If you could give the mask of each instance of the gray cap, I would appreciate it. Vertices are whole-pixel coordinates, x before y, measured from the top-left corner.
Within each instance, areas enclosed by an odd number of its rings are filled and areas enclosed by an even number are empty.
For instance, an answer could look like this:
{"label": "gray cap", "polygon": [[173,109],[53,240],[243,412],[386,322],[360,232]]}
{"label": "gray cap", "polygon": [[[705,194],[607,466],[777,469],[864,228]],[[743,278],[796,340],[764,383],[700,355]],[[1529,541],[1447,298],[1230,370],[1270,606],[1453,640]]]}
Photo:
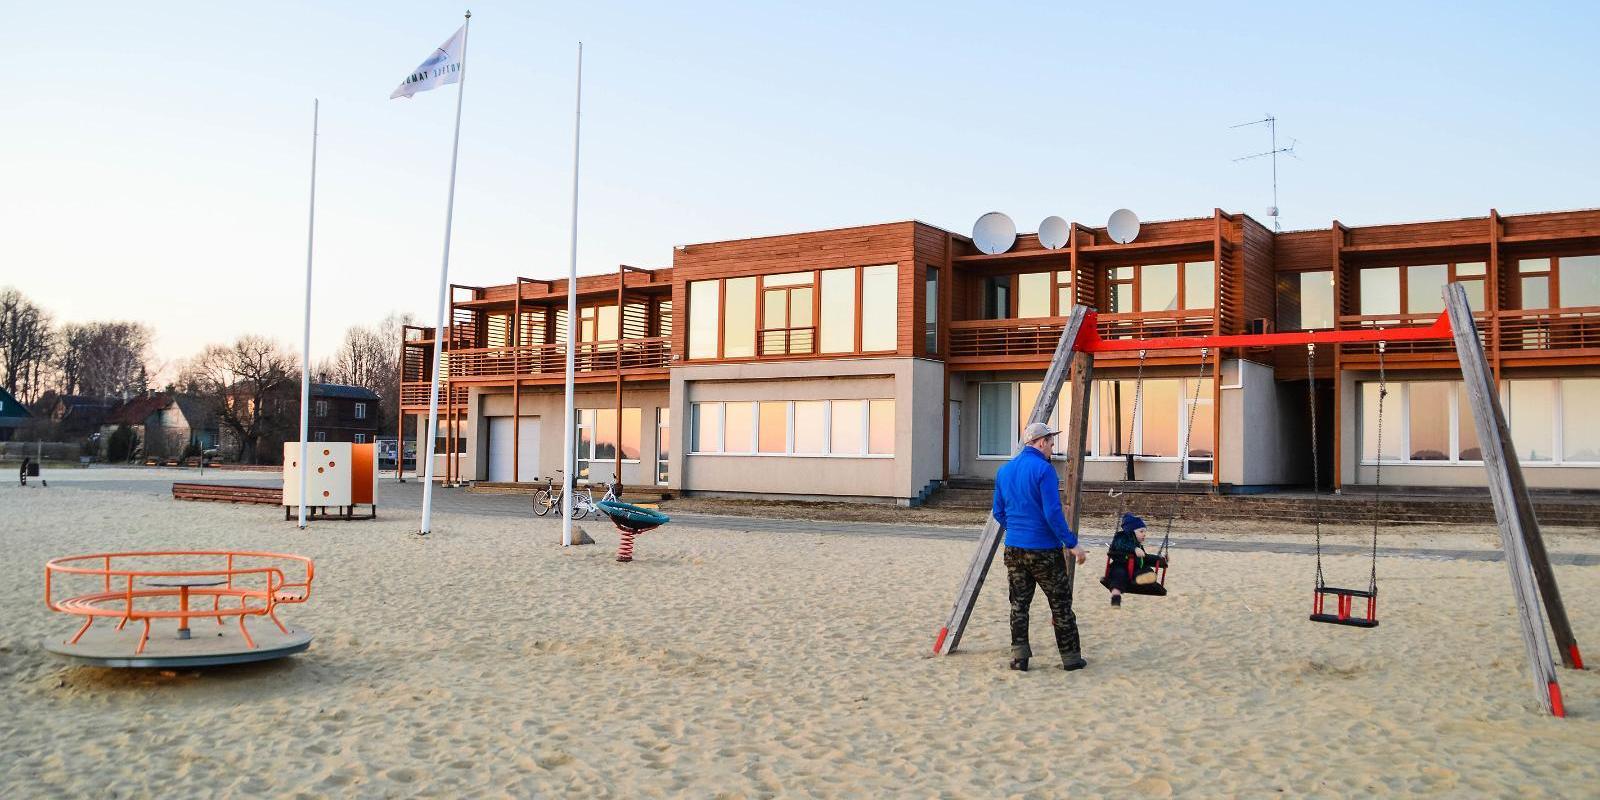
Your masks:
{"label": "gray cap", "polygon": [[1052,429],[1046,424],[1041,422],[1031,423],[1025,427],[1022,433],[1021,440],[1025,444],[1031,444],[1038,439],[1050,437],[1058,435],[1060,431]]}

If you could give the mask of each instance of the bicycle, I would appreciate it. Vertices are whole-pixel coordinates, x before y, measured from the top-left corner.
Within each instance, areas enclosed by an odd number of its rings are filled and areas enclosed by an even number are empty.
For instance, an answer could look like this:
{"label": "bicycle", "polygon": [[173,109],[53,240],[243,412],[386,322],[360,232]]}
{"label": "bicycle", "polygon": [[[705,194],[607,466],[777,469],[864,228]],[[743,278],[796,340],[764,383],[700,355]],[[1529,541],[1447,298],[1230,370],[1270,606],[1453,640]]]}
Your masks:
{"label": "bicycle", "polygon": [[[601,512],[597,503],[617,499],[614,484],[607,484],[607,490],[599,502],[594,499],[590,488],[574,488],[572,500],[572,517],[576,520],[586,519],[591,515],[599,516]],[[535,515],[542,517],[560,506],[562,490],[556,487],[552,478],[547,477],[545,487],[535,492],[532,503]],[[557,470],[558,474],[564,471]]]}

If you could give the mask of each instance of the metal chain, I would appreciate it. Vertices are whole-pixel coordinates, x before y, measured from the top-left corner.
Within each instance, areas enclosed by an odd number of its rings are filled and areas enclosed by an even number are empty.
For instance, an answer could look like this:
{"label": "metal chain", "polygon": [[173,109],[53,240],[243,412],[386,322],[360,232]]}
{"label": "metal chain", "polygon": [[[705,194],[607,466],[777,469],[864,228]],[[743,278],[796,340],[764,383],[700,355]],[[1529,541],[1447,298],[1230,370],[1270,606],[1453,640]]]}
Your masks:
{"label": "metal chain", "polygon": [[1311,448],[1313,459],[1313,499],[1312,506],[1315,535],[1316,567],[1316,587],[1321,590],[1325,585],[1322,560],[1322,548],[1320,494],[1320,462],[1316,406],[1315,379],[1315,343],[1307,343],[1307,357],[1308,391],[1311,433]]}
{"label": "metal chain", "polygon": [[1380,340],[1377,347],[1380,378],[1378,406],[1375,479],[1375,484],[1372,520],[1372,528],[1371,569],[1369,581],[1369,591],[1376,595],[1376,572],[1378,537],[1381,514],[1382,481],[1381,477],[1383,457],[1382,442],[1384,411],[1387,388],[1386,371],[1384,358],[1386,343]]}
{"label": "metal chain", "polygon": [[[1165,556],[1169,548],[1170,535],[1181,498],[1181,491],[1187,468],[1191,438],[1198,401],[1201,382],[1205,377],[1205,369],[1209,348],[1202,348],[1198,374],[1194,381],[1195,393],[1191,401],[1188,397],[1186,388],[1179,395],[1188,401],[1188,421],[1184,431],[1174,488],[1173,499],[1166,522],[1163,540],[1158,551],[1158,556]],[[1218,469],[1215,457],[1215,449],[1213,446],[1213,470]]]}
{"label": "metal chain", "polygon": [[[1142,376],[1148,351],[1141,349],[1139,353],[1133,408],[1128,431],[1128,443],[1123,455],[1124,460],[1133,450],[1134,434],[1136,429],[1141,402],[1142,390]],[[1122,499],[1112,525],[1113,532],[1120,528],[1122,514],[1127,512],[1127,488],[1119,494]]]}

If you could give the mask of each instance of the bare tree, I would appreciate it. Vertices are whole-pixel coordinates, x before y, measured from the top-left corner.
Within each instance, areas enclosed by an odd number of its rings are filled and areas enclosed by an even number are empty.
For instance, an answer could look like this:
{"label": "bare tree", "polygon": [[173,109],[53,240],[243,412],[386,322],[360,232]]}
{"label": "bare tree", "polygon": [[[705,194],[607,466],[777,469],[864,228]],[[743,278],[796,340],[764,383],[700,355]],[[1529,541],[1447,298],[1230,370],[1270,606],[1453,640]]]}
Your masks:
{"label": "bare tree", "polygon": [[63,326],[59,361],[64,393],[97,397],[128,396],[147,391],[149,352],[154,335],[148,327],[140,323],[121,321],[97,321],[85,323],[74,323]]}
{"label": "bare tree", "polygon": [[0,289],[0,384],[22,403],[33,403],[44,390],[56,341],[50,314],[30,301],[15,288]]}
{"label": "bare tree", "polygon": [[382,418],[379,429],[386,433],[392,432],[392,416],[399,403],[399,365],[402,326],[414,323],[413,314],[392,313],[374,326],[354,326],[348,329],[339,349],[332,358],[320,362],[313,373],[332,382],[369,388],[379,395]]}
{"label": "bare tree", "polygon": [[275,460],[276,453],[267,448],[273,443],[283,441],[296,418],[298,373],[295,356],[272,339],[247,334],[230,345],[210,345],[184,368],[177,382],[180,386],[192,387],[215,415],[219,425],[235,439],[238,461],[249,463]]}

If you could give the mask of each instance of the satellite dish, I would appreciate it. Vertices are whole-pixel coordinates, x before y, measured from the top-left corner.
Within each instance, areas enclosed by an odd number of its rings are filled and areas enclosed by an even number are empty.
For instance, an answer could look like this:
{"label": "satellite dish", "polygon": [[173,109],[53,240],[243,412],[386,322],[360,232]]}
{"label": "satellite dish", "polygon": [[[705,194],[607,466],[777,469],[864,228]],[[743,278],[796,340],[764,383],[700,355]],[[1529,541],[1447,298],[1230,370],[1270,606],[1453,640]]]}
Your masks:
{"label": "satellite dish", "polygon": [[1000,212],[990,212],[981,216],[975,223],[972,239],[981,252],[992,255],[1006,252],[1014,245],[1016,238],[1016,227],[1010,217]]}
{"label": "satellite dish", "polygon": [[1068,223],[1062,218],[1058,216],[1049,216],[1040,223],[1038,230],[1038,238],[1041,245],[1047,249],[1055,250],[1066,246],[1069,240],[1070,230]]}
{"label": "satellite dish", "polygon": [[1110,238],[1118,244],[1126,244],[1133,241],[1139,233],[1140,223],[1135,213],[1128,209],[1124,208],[1115,211],[1111,214],[1107,224],[1107,231]]}

